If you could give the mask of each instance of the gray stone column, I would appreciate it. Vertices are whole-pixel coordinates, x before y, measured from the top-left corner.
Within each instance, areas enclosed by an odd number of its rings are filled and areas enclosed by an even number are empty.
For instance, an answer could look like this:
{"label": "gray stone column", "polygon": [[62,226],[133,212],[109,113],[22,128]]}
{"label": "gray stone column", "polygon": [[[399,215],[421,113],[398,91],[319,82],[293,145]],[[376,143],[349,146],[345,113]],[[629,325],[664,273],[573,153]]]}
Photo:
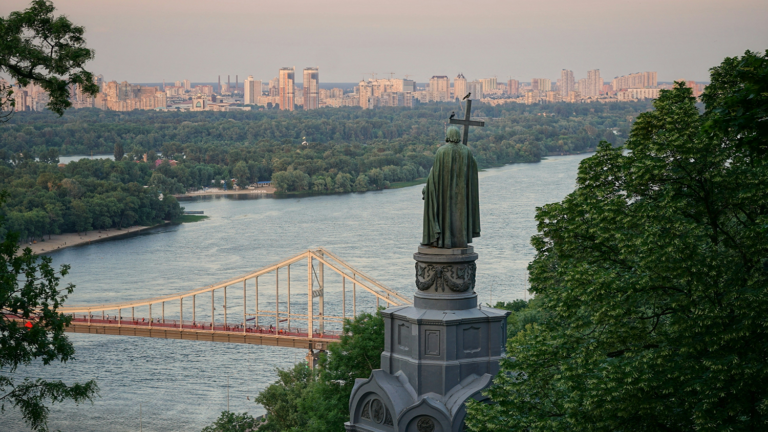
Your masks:
{"label": "gray stone column", "polygon": [[345,425],[348,431],[360,431],[457,432],[463,429],[465,410],[464,403],[470,398],[483,400],[481,392],[489,386],[499,369],[499,361],[504,353],[506,338],[506,318],[509,312],[490,308],[477,309],[477,296],[475,289],[476,261],[479,257],[471,248],[444,249],[421,246],[414,255],[416,292],[413,306],[392,307],[382,312],[385,322],[385,348],[381,358],[381,369],[373,371],[369,379],[357,379],[350,398],[350,421]]}

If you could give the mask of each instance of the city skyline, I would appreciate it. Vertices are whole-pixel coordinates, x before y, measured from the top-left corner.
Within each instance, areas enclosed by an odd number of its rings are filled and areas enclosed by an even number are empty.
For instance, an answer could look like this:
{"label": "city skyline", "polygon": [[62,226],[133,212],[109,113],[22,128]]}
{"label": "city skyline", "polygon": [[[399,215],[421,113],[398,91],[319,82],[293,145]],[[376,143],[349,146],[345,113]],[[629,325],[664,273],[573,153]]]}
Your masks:
{"label": "city skyline", "polygon": [[[768,14],[768,3],[757,1],[647,1],[641,5],[601,0],[589,0],[575,4],[559,0],[545,1],[546,5],[518,4],[487,0],[474,3],[457,17],[455,10],[466,4],[453,1],[410,3],[396,1],[384,10],[345,0],[325,1],[321,7],[313,3],[287,10],[275,2],[255,4],[240,0],[221,5],[200,0],[157,2],[115,0],[109,8],[96,7],[93,0],[56,0],[55,5],[59,11],[86,28],[86,39],[97,55],[88,67],[97,74],[131,82],[159,82],[184,76],[194,82],[210,82],[225,71],[239,71],[241,78],[249,75],[266,80],[277,66],[291,65],[300,71],[309,66],[323,69],[323,82],[357,82],[373,71],[382,77],[392,72],[425,83],[434,75],[496,76],[501,83],[511,78],[526,81],[533,77],[557,80],[563,68],[582,76],[585,71],[599,69],[605,79],[647,70],[659,70],[659,81],[686,80],[707,81],[709,68],[724,57],[741,55],[747,49],[763,51],[768,29],[763,23]],[[0,7],[1,15],[28,7],[28,0],[6,0]]]}

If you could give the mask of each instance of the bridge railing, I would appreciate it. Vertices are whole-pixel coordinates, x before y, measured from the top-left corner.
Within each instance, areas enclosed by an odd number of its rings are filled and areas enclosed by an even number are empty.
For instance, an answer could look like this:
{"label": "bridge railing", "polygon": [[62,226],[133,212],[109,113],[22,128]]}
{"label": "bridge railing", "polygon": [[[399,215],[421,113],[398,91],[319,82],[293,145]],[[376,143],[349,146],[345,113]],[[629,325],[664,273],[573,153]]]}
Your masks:
{"label": "bridge railing", "polygon": [[[355,269],[325,249],[320,248],[303,252],[280,262],[262,268],[242,276],[181,293],[125,302],[94,305],[77,305],[60,308],[60,312],[73,315],[76,323],[116,325],[127,325],[157,327],[175,326],[181,329],[206,327],[210,331],[221,331],[262,332],[265,328],[278,335],[281,331],[303,334],[307,337],[339,336],[342,321],[358,314],[358,286],[361,293],[374,295],[377,309],[382,303],[391,306],[409,304],[407,299],[369,276]],[[328,292],[325,279],[326,269],[341,280],[340,303],[332,303],[330,308],[340,312],[335,315],[327,314],[326,301]],[[307,291],[291,294],[291,266],[306,261]],[[200,308],[196,304],[199,295],[210,293],[210,314],[202,320],[196,319]],[[227,306],[227,289],[242,282],[242,297],[237,296],[238,305]],[[178,301],[178,315],[166,320],[166,303]],[[264,285],[263,278],[274,272],[274,291]],[[188,311],[191,302],[191,320],[184,320],[186,299]],[[273,309],[263,308],[264,300],[259,299],[260,293],[263,299],[267,293],[267,303],[273,304]],[[298,295],[300,300],[299,311],[290,301]],[[351,316],[347,312],[348,290],[351,295]],[[136,315],[136,308],[147,308],[147,315]],[[230,319],[233,310],[238,312],[236,321]],[[296,324],[304,322],[304,326],[299,330]],[[216,291],[223,293],[217,300]]]}
{"label": "bridge railing", "polygon": [[153,329],[169,329],[208,332],[222,332],[254,334],[289,337],[338,339],[342,332],[334,330],[325,330],[324,334],[316,333],[310,335],[306,327],[294,327],[277,329],[273,326],[249,324],[245,326],[241,324],[229,324],[217,323],[212,326],[207,322],[197,322],[189,320],[182,321],[175,319],[169,319],[163,322],[158,317],[151,322],[145,318],[136,319],[132,320],[126,317],[110,316],[103,319],[99,317],[91,317],[86,314],[72,314],[72,323],[105,326],[120,326]]}

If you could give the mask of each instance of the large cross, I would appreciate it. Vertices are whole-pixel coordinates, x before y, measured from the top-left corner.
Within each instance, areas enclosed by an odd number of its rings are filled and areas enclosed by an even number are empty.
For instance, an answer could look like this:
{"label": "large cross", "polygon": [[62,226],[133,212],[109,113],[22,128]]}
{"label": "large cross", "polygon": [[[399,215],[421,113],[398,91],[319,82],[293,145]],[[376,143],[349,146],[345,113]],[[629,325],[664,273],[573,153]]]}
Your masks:
{"label": "large cross", "polygon": [[473,126],[484,127],[484,121],[474,121],[470,120],[470,115],[472,99],[467,99],[467,108],[465,112],[465,120],[455,119],[450,119],[450,124],[459,124],[464,126],[463,131],[463,144],[467,146],[468,138],[469,126]]}

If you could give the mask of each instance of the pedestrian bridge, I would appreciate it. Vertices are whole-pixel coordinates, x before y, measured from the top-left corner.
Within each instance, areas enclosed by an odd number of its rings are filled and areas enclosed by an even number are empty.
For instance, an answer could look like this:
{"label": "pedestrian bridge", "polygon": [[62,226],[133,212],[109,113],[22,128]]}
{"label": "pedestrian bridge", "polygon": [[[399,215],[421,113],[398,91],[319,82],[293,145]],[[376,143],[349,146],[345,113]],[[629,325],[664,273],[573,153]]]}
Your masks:
{"label": "pedestrian bridge", "polygon": [[152,298],[105,304],[71,305],[59,308],[59,312],[73,317],[67,331],[78,333],[253,344],[316,350],[325,350],[328,344],[338,341],[344,319],[356,316],[361,305],[372,312],[374,307],[405,305],[411,302],[362,272],[350,266],[328,251],[321,248],[306,251],[282,261],[229,280],[180,293]]}

